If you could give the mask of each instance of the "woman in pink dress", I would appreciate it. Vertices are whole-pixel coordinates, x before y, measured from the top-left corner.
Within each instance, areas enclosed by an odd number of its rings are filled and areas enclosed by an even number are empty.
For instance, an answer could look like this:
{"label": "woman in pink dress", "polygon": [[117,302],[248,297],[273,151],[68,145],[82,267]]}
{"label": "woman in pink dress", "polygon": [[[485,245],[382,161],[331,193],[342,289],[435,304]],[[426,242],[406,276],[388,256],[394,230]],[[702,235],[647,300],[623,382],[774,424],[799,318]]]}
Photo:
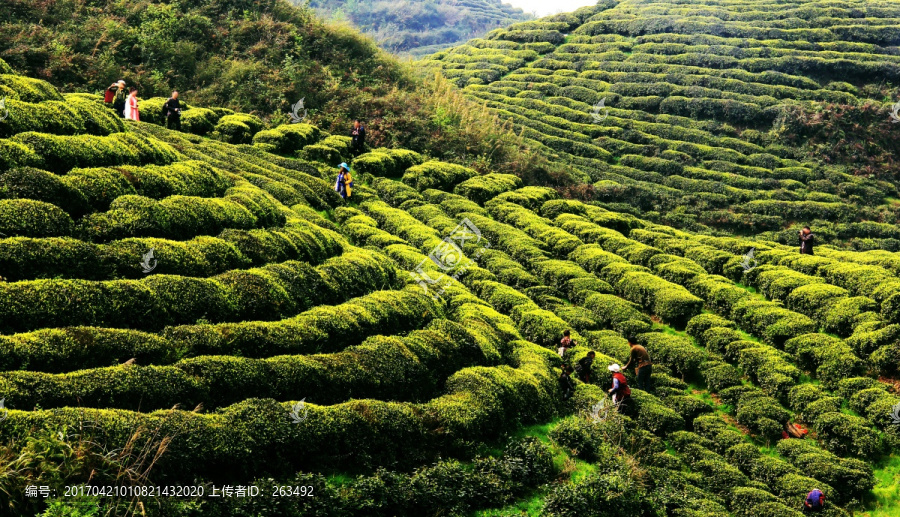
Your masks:
{"label": "woman in pink dress", "polygon": [[137,88],[132,87],[129,94],[128,98],[126,102],[125,111],[125,118],[132,120],[139,121],[139,111],[137,97]]}

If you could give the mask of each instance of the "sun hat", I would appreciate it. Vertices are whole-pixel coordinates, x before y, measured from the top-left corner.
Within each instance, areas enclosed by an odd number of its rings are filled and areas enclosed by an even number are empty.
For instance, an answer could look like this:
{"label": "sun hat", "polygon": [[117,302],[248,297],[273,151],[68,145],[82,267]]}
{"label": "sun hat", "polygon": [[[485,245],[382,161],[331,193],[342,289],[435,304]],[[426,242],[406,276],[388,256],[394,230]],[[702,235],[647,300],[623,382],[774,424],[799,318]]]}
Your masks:
{"label": "sun hat", "polygon": [[608,365],[608,370],[614,372],[620,372],[621,368],[619,364],[618,364],[615,363],[609,366]]}
{"label": "sun hat", "polygon": [[118,84],[122,84],[122,85],[126,84],[125,81],[120,79],[117,83]]}
{"label": "sun hat", "polygon": [[339,164],[339,167],[342,168],[349,170],[349,167],[347,163],[343,162]]}

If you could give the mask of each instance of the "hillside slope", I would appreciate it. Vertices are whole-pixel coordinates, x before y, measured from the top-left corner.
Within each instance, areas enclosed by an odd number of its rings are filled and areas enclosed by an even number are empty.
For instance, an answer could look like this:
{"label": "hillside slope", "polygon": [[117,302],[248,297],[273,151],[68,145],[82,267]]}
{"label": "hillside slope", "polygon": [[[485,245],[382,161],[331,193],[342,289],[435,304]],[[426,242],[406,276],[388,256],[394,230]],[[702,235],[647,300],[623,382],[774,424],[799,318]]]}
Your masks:
{"label": "hillside slope", "polygon": [[4,21],[0,26],[0,57],[21,73],[48,81],[66,92],[98,92],[120,78],[139,88],[143,97],[166,95],[178,88],[188,100],[202,105],[226,107],[284,120],[291,104],[302,98],[314,114],[319,112],[364,117],[366,112],[346,114],[348,110],[365,105],[397,88],[408,88],[412,85],[398,63],[380,52],[372,41],[349,29],[327,26],[309,10],[295,6],[283,0],[145,1],[134,3],[111,0],[92,2],[14,0],[4,3]]}
{"label": "hillside slope", "polygon": [[482,35],[491,30],[517,22],[532,19],[531,15],[498,0],[472,0],[456,1],[409,0],[402,2],[364,2],[340,0],[311,0],[309,6],[325,17],[347,20],[363,32],[372,36],[384,48],[392,52],[421,56]]}
{"label": "hillside slope", "polygon": [[[210,136],[169,131],[153,121],[121,121],[93,95],[59,93],[45,82],[16,75],[0,60],[0,80],[13,98],[0,128],[0,344],[0,503],[14,515],[59,515],[66,508],[111,515],[276,517],[469,514],[475,511],[556,515],[674,516],[740,514],[748,503],[773,515],[793,517],[810,487],[826,490],[831,506],[824,515],[844,517],[848,508],[896,512],[890,479],[900,435],[889,414],[900,399],[886,379],[896,378],[900,321],[900,266],[893,253],[846,252],[822,245],[812,258],[773,242],[699,235],[560,196],[553,188],[526,186],[517,176],[436,161],[410,150],[380,148],[351,159],[347,138],[301,123],[267,128],[253,116],[193,105],[184,113],[190,129]],[[628,360],[628,334],[647,346],[655,361],[652,393],[634,388],[634,414],[622,417],[601,403],[612,380],[606,365]],[[577,381],[573,398],[563,399],[556,380],[562,365],[583,359],[590,349],[598,353],[588,382]],[[335,163],[350,161],[356,183],[349,203],[334,193]],[[789,419],[813,429],[807,440],[777,440]],[[579,344],[561,359],[555,348],[567,328]],[[54,490],[52,500],[27,492],[29,485]],[[758,251],[751,268],[742,255],[752,246]]]}
{"label": "hillside slope", "polygon": [[577,11],[495,30],[485,37],[433,55],[427,62],[529,138],[534,146],[547,148],[561,160],[572,163],[592,185],[571,194],[685,229],[760,235],[794,244],[797,227],[781,232],[790,225],[814,224],[823,239],[861,249],[900,250],[896,205],[900,125],[891,123],[892,105],[899,99],[900,61],[898,57],[900,6],[897,2],[770,1],[764,0],[677,2],[666,0],[609,0]]}

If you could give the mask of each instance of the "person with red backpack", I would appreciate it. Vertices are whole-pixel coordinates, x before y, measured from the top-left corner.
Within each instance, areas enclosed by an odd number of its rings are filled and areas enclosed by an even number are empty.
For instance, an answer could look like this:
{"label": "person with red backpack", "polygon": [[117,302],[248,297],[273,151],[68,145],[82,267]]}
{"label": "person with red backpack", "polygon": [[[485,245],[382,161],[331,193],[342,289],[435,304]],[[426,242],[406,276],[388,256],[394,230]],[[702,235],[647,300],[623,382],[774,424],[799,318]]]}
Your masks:
{"label": "person with red backpack", "polygon": [[627,380],[621,372],[621,367],[617,364],[613,364],[608,367],[609,371],[613,372],[613,381],[612,388],[608,392],[612,395],[613,401],[617,406],[619,412],[621,413],[626,411],[630,405],[631,401],[631,391],[628,385]]}
{"label": "person with red backpack", "polygon": [[111,85],[106,89],[104,97],[104,102],[112,105],[113,109],[123,118],[125,117],[125,110],[128,93],[126,91],[126,84],[124,80],[119,80],[118,82]]}

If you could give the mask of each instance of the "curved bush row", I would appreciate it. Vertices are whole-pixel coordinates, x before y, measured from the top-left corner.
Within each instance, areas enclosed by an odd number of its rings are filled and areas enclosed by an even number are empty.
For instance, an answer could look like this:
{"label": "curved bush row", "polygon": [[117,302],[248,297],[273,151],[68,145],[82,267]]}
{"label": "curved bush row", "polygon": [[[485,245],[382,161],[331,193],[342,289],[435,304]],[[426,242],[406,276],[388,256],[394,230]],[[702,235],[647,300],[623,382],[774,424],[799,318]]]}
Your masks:
{"label": "curved bush row", "polygon": [[370,174],[374,176],[401,177],[408,168],[424,163],[425,158],[419,154],[408,150],[379,148],[354,158],[351,164],[352,171],[358,174]]}
{"label": "curved bush row", "polygon": [[487,201],[502,193],[520,188],[523,186],[521,179],[514,175],[493,173],[480,176],[473,177],[458,184],[454,189],[454,193],[464,196],[472,201],[482,205]]}
{"label": "curved bush row", "polygon": [[88,215],[79,222],[77,232],[87,240],[101,242],[132,237],[155,237],[177,239],[186,239],[201,235],[215,235],[227,229],[250,229],[264,227],[279,227],[285,224],[286,217],[278,202],[267,193],[253,186],[240,184],[229,189],[223,198],[206,198],[187,196],[170,196],[159,201],[139,195],[126,195],[116,198],[110,205],[110,211]]}
{"label": "curved bush row", "polygon": [[454,164],[432,160],[407,168],[402,177],[401,181],[421,192],[428,189],[433,189],[453,191],[454,186],[479,175],[475,170]]}
{"label": "curved bush row", "polygon": [[[109,447],[122,447],[131,437],[135,425],[148,431],[140,437],[178,435],[153,470],[160,480],[182,479],[186,476],[200,476],[212,479],[231,476],[254,476],[286,466],[313,469],[328,465],[344,468],[370,468],[391,464],[400,467],[419,465],[442,455],[454,454],[469,448],[468,444],[490,440],[518,427],[546,419],[554,412],[558,398],[556,382],[548,365],[555,354],[523,341],[510,341],[517,367],[506,366],[467,368],[453,374],[446,382],[447,394],[422,404],[356,400],[332,406],[306,404],[305,421],[294,425],[289,417],[293,402],[278,403],[267,399],[250,399],[209,414],[170,410],[146,414],[119,410],[65,409],[22,412],[12,410],[6,424],[0,431],[4,439],[12,439],[41,428],[55,428],[60,425],[77,425],[78,421],[87,418],[102,432]],[[191,433],[179,433],[187,427]]]}
{"label": "curved bush row", "polygon": [[3,87],[4,94],[9,91],[11,98],[24,102],[33,103],[38,103],[46,101],[63,101],[63,96],[49,82],[15,74],[5,61],[0,68],[0,87]]}
{"label": "curved bush row", "polygon": [[828,395],[819,388],[810,384],[800,384],[792,389],[790,393],[791,406],[795,411],[802,412],[804,418],[816,430],[818,439],[831,451],[842,456],[849,455],[865,458],[874,458],[884,452],[885,445],[871,421],[865,418],[844,413],[841,410],[842,398]]}
{"label": "curved bush row", "polygon": [[[729,361],[737,364],[768,394],[789,404],[792,409],[802,414],[804,419],[826,443],[828,449],[842,455],[850,454],[865,457],[873,457],[882,452],[883,446],[870,421],[841,413],[841,398],[827,397],[816,387],[809,383],[797,384],[801,372],[786,360],[784,354],[766,345],[746,340],[733,329],[734,323],[714,315],[705,314],[696,317],[689,325],[688,332],[704,346],[715,352],[722,353]],[[818,374],[837,389],[839,381],[852,377],[861,369],[859,364],[847,364],[842,361],[839,340],[819,334],[811,334],[789,340],[788,347],[805,367],[809,363],[824,362],[822,358],[810,358],[814,355],[838,358],[825,366],[834,366],[838,370],[826,372],[824,367]],[[773,424],[767,420],[757,423],[759,431],[772,437],[777,437],[785,420],[775,419],[772,415],[782,415],[771,402],[760,402],[752,392],[743,393],[746,388],[735,384],[721,391],[723,398],[727,394],[738,401],[738,418],[749,424],[759,419],[754,416],[759,411],[769,411],[764,417],[777,423]],[[717,373],[713,372],[706,377],[718,384]],[[812,406],[808,404],[825,398],[829,399]],[[822,343],[824,337],[838,343]],[[743,414],[741,408],[744,403],[753,404],[744,407]]]}
{"label": "curved bush row", "polygon": [[0,239],[0,268],[8,282],[43,278],[77,278],[89,280],[105,280],[113,278],[141,278],[146,276],[141,265],[143,255],[153,248],[156,265],[152,273],[202,277],[211,276],[229,270],[292,260],[316,263],[341,253],[346,243],[337,233],[306,223],[296,222],[279,229],[226,230],[216,237],[196,237],[188,241],[176,241],[153,238],[131,238],[103,244],[96,244],[68,238],[16,238]]}
{"label": "curved bush row", "polygon": [[578,238],[555,226],[548,220],[536,214],[527,208],[498,198],[486,204],[486,208],[495,219],[508,224],[523,231],[530,236],[538,240],[548,249],[558,249],[561,254],[565,255],[584,243]]}
{"label": "curved bush row", "polygon": [[107,136],[80,135],[68,136],[61,136],[35,132],[19,133],[7,140],[0,140],[0,169],[29,166],[41,168],[60,174],[77,167],[98,167],[131,164],[135,165],[150,164],[166,164],[177,160],[178,154],[171,146],[152,137],[143,137],[131,132],[111,134]]}
{"label": "curved bush row", "polygon": [[9,113],[0,126],[0,137],[7,138],[19,133],[31,132],[46,133],[58,135],[75,135],[82,134],[107,135],[124,131],[126,126],[118,116],[100,103],[73,97],[67,97],[64,102],[56,100],[34,103],[8,99],[5,105]]}
{"label": "curved bush row", "polygon": [[[761,263],[785,266],[802,273],[822,277],[830,284],[846,289],[852,297],[869,296],[881,305],[881,315],[889,322],[900,322],[900,279],[888,269],[879,265],[847,262],[855,256],[844,252],[840,253],[833,259],[827,249],[814,256],[800,255],[789,248],[768,243],[753,243],[757,251],[756,258]],[[743,249],[748,243],[736,240],[708,237],[701,237],[704,242],[737,255],[745,253]]]}
{"label": "curved bush row", "polygon": [[0,384],[11,407],[32,407],[38,404],[47,408],[79,405],[87,407],[153,410],[171,407],[177,403],[189,408],[201,403],[211,409],[238,402],[249,397],[288,398],[295,394],[304,394],[310,402],[320,404],[338,403],[351,398],[365,398],[412,401],[426,399],[436,395],[447,376],[464,367],[490,364],[490,359],[499,353],[484,354],[473,334],[480,331],[477,327],[467,328],[448,320],[438,319],[404,337],[373,336],[340,352],[315,355],[288,355],[261,359],[227,356],[203,356],[182,360],[169,366],[120,366],[54,374],[25,371],[0,373]]}
{"label": "curved bush row", "polygon": [[148,165],[141,167],[126,166],[114,168],[73,169],[64,176],[59,176],[43,170],[28,167],[12,169],[0,175],[0,196],[7,198],[26,198],[55,204],[76,219],[89,212],[107,210],[112,201],[123,195],[135,194],[157,199],[175,195],[207,197],[217,197],[223,195],[229,187],[233,186],[233,181],[221,172],[201,162],[190,161],[161,166]]}
{"label": "curved bush row", "polygon": [[[318,171],[301,161],[266,153],[256,146],[245,145],[235,146],[209,139],[203,139],[195,149],[187,150],[183,152],[192,158],[209,162],[219,169],[228,171],[246,178],[252,183],[266,190],[281,195],[278,191],[288,187],[313,207],[319,210],[326,210],[334,207],[341,203],[340,197],[334,190],[333,176],[326,181],[319,177]],[[141,126],[145,128],[154,126]]]}
{"label": "curved bush row", "polygon": [[212,130],[211,137],[224,142],[234,144],[247,144],[251,143],[254,135],[263,129],[264,125],[263,121],[257,116],[240,113],[236,114],[225,115],[219,118]]}
{"label": "curved bush row", "polygon": [[379,253],[358,249],[352,249],[340,256],[331,258],[315,268],[306,263],[293,261],[246,270],[234,270],[206,279],[165,275],[153,275],[141,280],[119,280],[96,282],[80,280],[39,280],[0,284],[0,327],[5,331],[27,331],[39,328],[81,325],[155,330],[171,324],[198,321],[272,320],[295,314],[320,303],[331,303],[364,294],[372,290],[395,285],[398,273],[392,263]]}
{"label": "curved bush row", "polygon": [[252,139],[252,144],[270,148],[275,152],[281,154],[292,154],[302,149],[304,146],[312,144],[320,140],[321,132],[318,127],[307,124],[301,123],[297,124],[285,124],[272,129],[260,131],[255,134]]}
{"label": "curved bush row", "polygon": [[160,335],[134,330],[91,327],[68,327],[42,330],[0,337],[0,368],[7,371],[22,370],[56,373],[121,364],[132,358],[140,365],[166,365],[187,357],[214,356],[268,357],[286,354],[334,353],[361,343],[367,336],[422,328],[433,319],[445,316],[443,306],[416,288],[409,287],[401,291],[376,291],[347,301],[339,305],[319,305],[292,318],[278,321],[245,321],[236,323],[202,324],[167,327]]}
{"label": "curved bush row", "polygon": [[594,267],[602,266],[600,273],[603,278],[612,284],[621,296],[645,308],[666,321],[678,326],[683,326],[691,318],[702,310],[703,300],[695,296],[682,286],[673,283],[650,273],[639,266],[633,266],[625,261],[617,261],[597,251],[611,251],[616,255],[628,260],[647,264],[660,251],[626,238],[617,231],[600,227],[579,216],[572,214],[562,214],[557,219],[557,223],[564,228],[572,231],[591,243],[600,245],[602,249],[584,248],[572,253],[575,257]]}

